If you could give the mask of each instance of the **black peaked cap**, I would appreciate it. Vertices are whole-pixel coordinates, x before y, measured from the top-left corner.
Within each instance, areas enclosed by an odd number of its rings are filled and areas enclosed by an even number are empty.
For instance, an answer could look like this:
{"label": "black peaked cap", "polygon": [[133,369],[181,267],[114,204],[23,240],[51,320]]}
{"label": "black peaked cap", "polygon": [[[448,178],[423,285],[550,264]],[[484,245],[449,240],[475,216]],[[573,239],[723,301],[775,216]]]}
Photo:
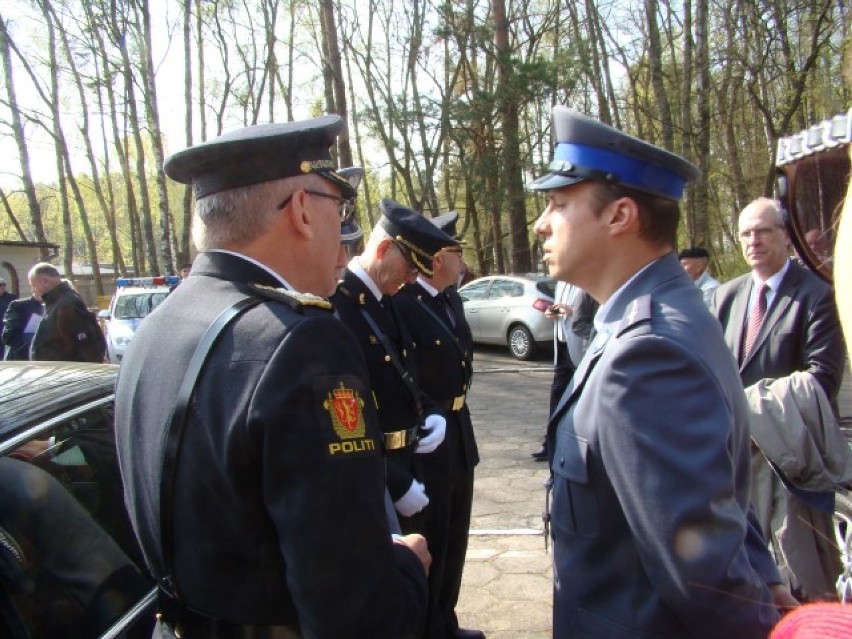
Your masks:
{"label": "black peaked cap", "polygon": [[701,247],[689,247],[681,250],[678,255],[679,259],[688,258],[710,258],[709,252],[705,248]]}
{"label": "black peaked cap", "polygon": [[448,247],[458,245],[457,241],[439,228],[419,213],[389,198],[383,198],[379,205],[382,215],[380,223],[389,236],[405,248],[413,261],[427,277],[433,276],[432,263],[433,256],[441,250]]}
{"label": "black peaked cap", "polygon": [[356,194],[350,182],[337,174],[329,150],[346,123],[337,115],[328,115],[303,121],[254,125],[226,133],[171,155],[164,161],[164,170],[167,176],[180,183],[192,185],[196,199],[218,192],[284,178],[314,173],[330,181],[339,188],[343,197],[350,198]]}

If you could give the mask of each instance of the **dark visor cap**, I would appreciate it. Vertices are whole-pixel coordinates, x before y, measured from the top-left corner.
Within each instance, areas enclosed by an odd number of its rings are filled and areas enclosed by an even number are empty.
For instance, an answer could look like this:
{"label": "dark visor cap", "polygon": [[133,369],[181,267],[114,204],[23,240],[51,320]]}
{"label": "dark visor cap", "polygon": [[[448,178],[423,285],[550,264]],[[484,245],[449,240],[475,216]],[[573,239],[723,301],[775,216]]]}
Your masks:
{"label": "dark visor cap", "polygon": [[382,227],[394,241],[398,243],[406,250],[407,254],[422,273],[429,277],[433,276],[432,259],[436,253],[445,248],[455,246],[459,243],[419,213],[389,198],[382,198],[379,207],[382,214],[380,221]]}
{"label": "dark visor cap", "polygon": [[196,200],[218,192],[279,179],[314,173],[332,182],[340,191],[343,198],[355,197],[355,191],[350,182],[337,174],[329,151],[345,124],[341,116],[329,115],[303,121],[255,125],[232,131],[173,154],[166,159],[163,167],[167,176],[177,182],[192,186]]}

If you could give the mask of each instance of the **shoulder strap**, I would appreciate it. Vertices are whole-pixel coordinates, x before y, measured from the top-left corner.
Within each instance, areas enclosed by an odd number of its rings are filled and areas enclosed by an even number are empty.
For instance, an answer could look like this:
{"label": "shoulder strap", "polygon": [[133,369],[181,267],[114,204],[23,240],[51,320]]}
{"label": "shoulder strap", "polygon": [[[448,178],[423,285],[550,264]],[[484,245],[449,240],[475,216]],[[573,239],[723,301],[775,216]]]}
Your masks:
{"label": "shoulder strap", "polygon": [[431,309],[421,297],[416,296],[416,298],[421,307],[438,325],[450,339],[461,355],[463,360],[467,360],[467,357],[457,337],[447,325],[449,318],[443,319]]}
{"label": "shoulder strap", "polygon": [[174,573],[174,540],[173,535],[174,491],[177,461],[187,417],[187,410],[201,371],[213,347],[223,330],[244,311],[259,304],[262,300],[253,296],[242,298],[221,312],[205,332],[196,348],[178,392],[174,408],[166,432],[163,454],[160,499],[160,533],[163,564],[165,573],[160,582],[160,593],[166,595],[172,605],[180,605]]}
{"label": "shoulder strap", "polygon": [[412,374],[402,362],[396,349],[385,334],[383,333],[368,312],[364,308],[359,308],[360,312],[381,343],[390,359],[409,391],[415,403],[418,418],[422,423],[423,417],[423,411],[419,388]]}

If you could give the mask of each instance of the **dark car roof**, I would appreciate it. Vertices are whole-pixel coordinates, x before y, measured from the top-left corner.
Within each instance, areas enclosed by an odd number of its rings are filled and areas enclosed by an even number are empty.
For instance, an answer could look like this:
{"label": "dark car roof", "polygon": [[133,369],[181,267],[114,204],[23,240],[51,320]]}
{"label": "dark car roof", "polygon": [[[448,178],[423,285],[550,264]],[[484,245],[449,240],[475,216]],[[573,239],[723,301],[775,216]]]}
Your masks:
{"label": "dark car roof", "polygon": [[30,426],[80,405],[113,394],[118,369],[117,365],[65,362],[11,362],[0,362],[0,442]]}

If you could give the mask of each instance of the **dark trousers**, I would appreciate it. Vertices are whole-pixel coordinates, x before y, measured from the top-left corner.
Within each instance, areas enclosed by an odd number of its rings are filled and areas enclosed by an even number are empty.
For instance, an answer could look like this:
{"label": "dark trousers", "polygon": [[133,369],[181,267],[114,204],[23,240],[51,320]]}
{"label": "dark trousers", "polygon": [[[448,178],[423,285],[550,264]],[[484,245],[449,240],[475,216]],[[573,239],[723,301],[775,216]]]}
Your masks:
{"label": "dark trousers", "polygon": [[459,627],[455,611],[459,596],[468,542],[473,497],[474,471],[466,463],[461,448],[457,425],[452,423],[453,414],[448,417],[447,439],[435,452],[423,456],[423,466],[426,488],[430,501],[425,510],[425,518],[422,533],[427,539],[432,559],[429,577],[429,607],[424,637],[430,639],[446,639]]}

